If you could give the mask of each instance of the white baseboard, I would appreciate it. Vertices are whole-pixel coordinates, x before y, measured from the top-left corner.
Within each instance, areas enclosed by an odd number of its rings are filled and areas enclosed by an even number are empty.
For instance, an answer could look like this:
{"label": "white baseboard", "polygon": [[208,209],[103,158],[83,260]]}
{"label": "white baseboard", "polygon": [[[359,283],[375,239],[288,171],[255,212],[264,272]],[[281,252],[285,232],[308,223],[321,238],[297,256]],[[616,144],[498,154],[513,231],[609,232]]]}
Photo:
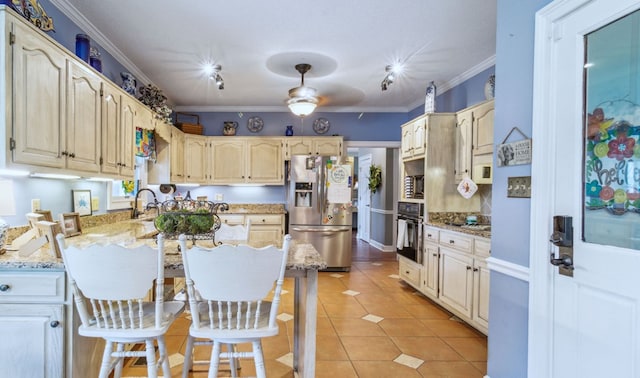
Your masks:
{"label": "white baseboard", "polygon": [[371,246],[383,252],[395,252],[396,250],[396,248],[392,245],[385,245],[376,241],[372,240],[370,240],[369,243]]}

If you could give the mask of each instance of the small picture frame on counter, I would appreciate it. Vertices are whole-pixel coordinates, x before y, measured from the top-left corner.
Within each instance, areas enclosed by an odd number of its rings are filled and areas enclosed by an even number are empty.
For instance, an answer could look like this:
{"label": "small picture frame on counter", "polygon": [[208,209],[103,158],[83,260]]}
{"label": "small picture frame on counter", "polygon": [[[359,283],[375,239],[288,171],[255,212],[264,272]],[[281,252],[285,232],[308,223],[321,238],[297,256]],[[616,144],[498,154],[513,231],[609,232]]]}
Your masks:
{"label": "small picture frame on counter", "polygon": [[91,200],[91,190],[72,190],[72,196],[73,212],[78,214],[81,216],[92,215]]}
{"label": "small picture frame on counter", "polygon": [[35,210],[34,213],[43,215],[44,217],[44,219],[42,220],[49,222],[53,222],[52,212],[49,210]]}
{"label": "small picture frame on counter", "polygon": [[60,214],[60,226],[66,238],[67,237],[75,236],[81,234],[80,216],[76,211],[71,213],[66,213]]}

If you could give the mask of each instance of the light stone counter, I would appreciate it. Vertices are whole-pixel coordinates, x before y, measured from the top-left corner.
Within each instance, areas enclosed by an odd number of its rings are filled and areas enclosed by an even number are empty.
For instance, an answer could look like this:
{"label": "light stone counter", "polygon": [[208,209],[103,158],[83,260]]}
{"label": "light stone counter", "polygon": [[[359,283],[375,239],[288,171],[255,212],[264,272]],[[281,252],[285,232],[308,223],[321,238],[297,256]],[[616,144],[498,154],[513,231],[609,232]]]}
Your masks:
{"label": "light stone counter", "polygon": [[[318,270],[325,269],[326,264],[312,244],[298,243],[293,240],[291,245],[287,267],[286,276],[294,278],[294,311],[293,326],[294,332],[293,365],[298,377],[315,377],[316,332],[318,283]],[[67,238],[66,242],[80,247],[96,243],[114,243],[132,247],[142,244],[155,246],[155,239],[149,238],[157,233],[151,221],[137,220],[129,220],[106,225],[84,229],[82,235]],[[9,251],[0,257],[0,271],[30,271],[65,270],[62,259],[53,257],[50,253],[48,245],[45,246],[28,257],[20,257],[17,251]],[[177,250],[177,241],[168,239],[165,243],[165,277],[184,277],[183,267],[181,257]],[[198,245],[209,247],[213,243],[209,241],[197,241]],[[74,354],[74,350],[68,350],[70,356]]]}

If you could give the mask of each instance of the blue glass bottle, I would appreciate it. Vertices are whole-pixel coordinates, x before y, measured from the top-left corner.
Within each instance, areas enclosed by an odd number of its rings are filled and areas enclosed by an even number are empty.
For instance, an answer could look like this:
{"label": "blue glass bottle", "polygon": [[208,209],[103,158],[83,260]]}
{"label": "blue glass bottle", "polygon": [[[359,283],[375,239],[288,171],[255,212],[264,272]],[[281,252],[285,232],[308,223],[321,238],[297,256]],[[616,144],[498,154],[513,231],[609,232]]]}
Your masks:
{"label": "blue glass bottle", "polygon": [[75,52],[77,56],[85,62],[89,63],[90,49],[90,41],[89,37],[85,34],[77,34],[76,37]]}
{"label": "blue glass bottle", "polygon": [[286,129],[285,136],[293,136],[293,127],[292,125],[288,125],[287,127],[286,125]]}
{"label": "blue glass bottle", "polygon": [[94,47],[90,47],[90,55],[89,62],[92,67],[96,70],[101,73],[102,71],[101,53]]}

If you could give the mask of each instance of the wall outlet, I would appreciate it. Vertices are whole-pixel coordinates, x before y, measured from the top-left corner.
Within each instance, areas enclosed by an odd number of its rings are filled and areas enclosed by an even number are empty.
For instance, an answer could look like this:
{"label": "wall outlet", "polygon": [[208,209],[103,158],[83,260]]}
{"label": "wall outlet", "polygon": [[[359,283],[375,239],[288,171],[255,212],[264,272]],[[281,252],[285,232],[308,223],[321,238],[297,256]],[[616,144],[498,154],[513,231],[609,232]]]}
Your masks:
{"label": "wall outlet", "polygon": [[31,212],[35,212],[36,210],[40,210],[41,208],[41,203],[40,199],[32,199],[31,202]]}

